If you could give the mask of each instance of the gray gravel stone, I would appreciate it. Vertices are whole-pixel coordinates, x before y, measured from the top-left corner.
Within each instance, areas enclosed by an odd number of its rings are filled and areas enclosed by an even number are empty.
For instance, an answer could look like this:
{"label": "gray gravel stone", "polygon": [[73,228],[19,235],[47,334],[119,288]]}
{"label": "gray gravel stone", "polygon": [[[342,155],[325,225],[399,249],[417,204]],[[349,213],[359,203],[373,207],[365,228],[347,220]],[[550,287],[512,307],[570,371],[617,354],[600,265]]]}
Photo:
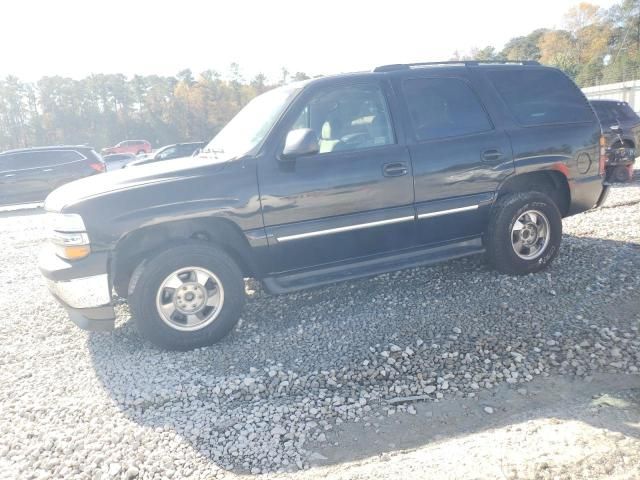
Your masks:
{"label": "gray gravel stone", "polygon": [[396,413],[417,414],[414,406],[401,404],[389,409],[388,400],[400,397],[419,397],[421,402],[442,401],[459,396],[481,395],[498,384],[511,383],[521,392],[535,376],[560,375],[587,377],[597,372],[639,372],[638,305],[640,301],[640,191],[637,183],[613,190],[604,208],[566,219],[560,255],[547,271],[518,278],[494,273],[478,258],[461,259],[429,268],[414,269],[282,296],[267,296],[256,282],[248,283],[249,297],[240,327],[218,345],[183,353],[161,351],[139,340],[125,303],[118,304],[118,327],[114,333],[85,333],[74,326],[48,292],[36,269],[37,250],[47,234],[41,214],[0,216],[0,236],[5,247],[0,253],[0,283],[3,287],[0,320],[0,363],[3,387],[0,391],[0,472],[14,479],[36,471],[52,478],[220,478],[228,469],[242,474],[275,472],[309,467],[309,451],[326,444],[328,432],[344,423],[361,422],[373,432],[381,428],[371,420]]}

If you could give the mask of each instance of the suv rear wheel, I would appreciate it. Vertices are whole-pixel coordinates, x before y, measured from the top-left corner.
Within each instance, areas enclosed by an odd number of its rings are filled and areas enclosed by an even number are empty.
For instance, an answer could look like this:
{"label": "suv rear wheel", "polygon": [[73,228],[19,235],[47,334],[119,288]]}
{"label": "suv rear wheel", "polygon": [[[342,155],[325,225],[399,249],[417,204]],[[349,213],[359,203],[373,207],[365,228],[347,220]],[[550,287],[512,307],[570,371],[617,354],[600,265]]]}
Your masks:
{"label": "suv rear wheel", "polygon": [[169,248],[157,254],[146,263],[128,299],[136,325],[142,336],[160,347],[176,350],[186,350],[212,344],[227,335],[237,323],[244,303],[244,281],[240,270],[231,257],[217,247],[201,242],[188,242],[182,245]]}
{"label": "suv rear wheel", "polygon": [[556,205],[550,197],[540,192],[524,192],[505,195],[499,199],[492,213],[485,239],[488,261],[500,272],[509,274],[520,275],[541,271],[553,260],[558,253],[562,235],[562,222],[561,215]]}

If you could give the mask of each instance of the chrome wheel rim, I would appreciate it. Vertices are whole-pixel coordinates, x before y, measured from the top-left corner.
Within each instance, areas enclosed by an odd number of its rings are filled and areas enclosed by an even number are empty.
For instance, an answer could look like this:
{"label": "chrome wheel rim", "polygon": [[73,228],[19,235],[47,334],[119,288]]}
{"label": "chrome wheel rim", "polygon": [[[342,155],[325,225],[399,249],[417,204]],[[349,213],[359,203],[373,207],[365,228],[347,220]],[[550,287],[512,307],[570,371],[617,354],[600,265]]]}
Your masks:
{"label": "chrome wheel rim", "polygon": [[212,271],[199,267],[186,267],[175,271],[166,277],[159,287],[156,298],[156,308],[161,319],[171,328],[182,331],[190,331],[202,329],[216,320],[222,308],[224,301],[224,291],[221,281]]}
{"label": "chrome wheel rim", "polygon": [[521,214],[514,223],[511,230],[511,239],[513,249],[517,256],[525,260],[532,260],[537,258],[543,254],[549,244],[550,238],[550,226],[547,217],[541,212],[537,210],[528,210]]}

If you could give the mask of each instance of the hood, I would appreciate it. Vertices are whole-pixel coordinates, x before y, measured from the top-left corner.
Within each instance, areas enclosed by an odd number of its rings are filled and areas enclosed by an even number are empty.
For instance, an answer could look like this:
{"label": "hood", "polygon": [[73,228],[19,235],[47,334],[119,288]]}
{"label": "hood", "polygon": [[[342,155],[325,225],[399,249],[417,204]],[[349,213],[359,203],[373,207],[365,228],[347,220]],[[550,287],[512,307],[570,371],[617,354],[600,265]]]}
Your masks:
{"label": "hood", "polygon": [[175,182],[190,177],[197,177],[210,174],[223,168],[226,163],[233,158],[215,157],[203,154],[196,157],[180,158],[136,166],[135,168],[127,168],[105,173],[98,174],[68,183],[51,192],[46,199],[44,207],[47,211],[59,212],[66,207],[80,202],[84,200],[109,194],[118,191],[142,187],[154,184]]}

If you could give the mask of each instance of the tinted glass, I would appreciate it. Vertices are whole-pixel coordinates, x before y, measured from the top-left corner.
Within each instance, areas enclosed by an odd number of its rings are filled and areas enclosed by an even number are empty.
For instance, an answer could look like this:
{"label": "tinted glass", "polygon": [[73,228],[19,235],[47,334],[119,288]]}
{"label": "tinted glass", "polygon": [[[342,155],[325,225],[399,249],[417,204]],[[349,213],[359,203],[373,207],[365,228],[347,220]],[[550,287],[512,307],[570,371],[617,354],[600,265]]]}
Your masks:
{"label": "tinted glass", "polygon": [[292,127],[292,129],[309,128],[315,132],[320,142],[320,154],[341,151],[349,151],[395,143],[385,98],[379,87],[375,85],[355,85],[327,90],[317,94],[309,101]]}
{"label": "tinted glass", "polygon": [[520,124],[527,125],[586,122],[594,121],[594,116],[584,96],[571,80],[563,74],[554,70],[522,70],[491,71],[487,74],[510,110]]}
{"label": "tinted glass", "polygon": [[600,121],[605,124],[609,123],[614,124],[617,122],[622,122],[640,119],[639,118],[628,104],[624,102],[594,102],[593,105]]}
{"label": "tinted glass", "polygon": [[49,167],[81,160],[85,158],[76,151],[68,150],[59,151],[52,150],[50,151],[20,152],[11,155],[11,159],[8,163],[11,169],[19,170],[32,168]]}
{"label": "tinted glass", "polygon": [[185,145],[181,145],[179,148],[178,154],[181,156],[188,156],[192,154],[199,146],[195,144],[187,144]]}
{"label": "tinted glass", "polygon": [[487,131],[492,129],[492,125],[486,113],[477,96],[463,80],[448,78],[422,78],[420,79],[409,79],[403,82],[403,91],[411,119],[413,129],[418,141],[422,141],[448,137],[465,135]]}

